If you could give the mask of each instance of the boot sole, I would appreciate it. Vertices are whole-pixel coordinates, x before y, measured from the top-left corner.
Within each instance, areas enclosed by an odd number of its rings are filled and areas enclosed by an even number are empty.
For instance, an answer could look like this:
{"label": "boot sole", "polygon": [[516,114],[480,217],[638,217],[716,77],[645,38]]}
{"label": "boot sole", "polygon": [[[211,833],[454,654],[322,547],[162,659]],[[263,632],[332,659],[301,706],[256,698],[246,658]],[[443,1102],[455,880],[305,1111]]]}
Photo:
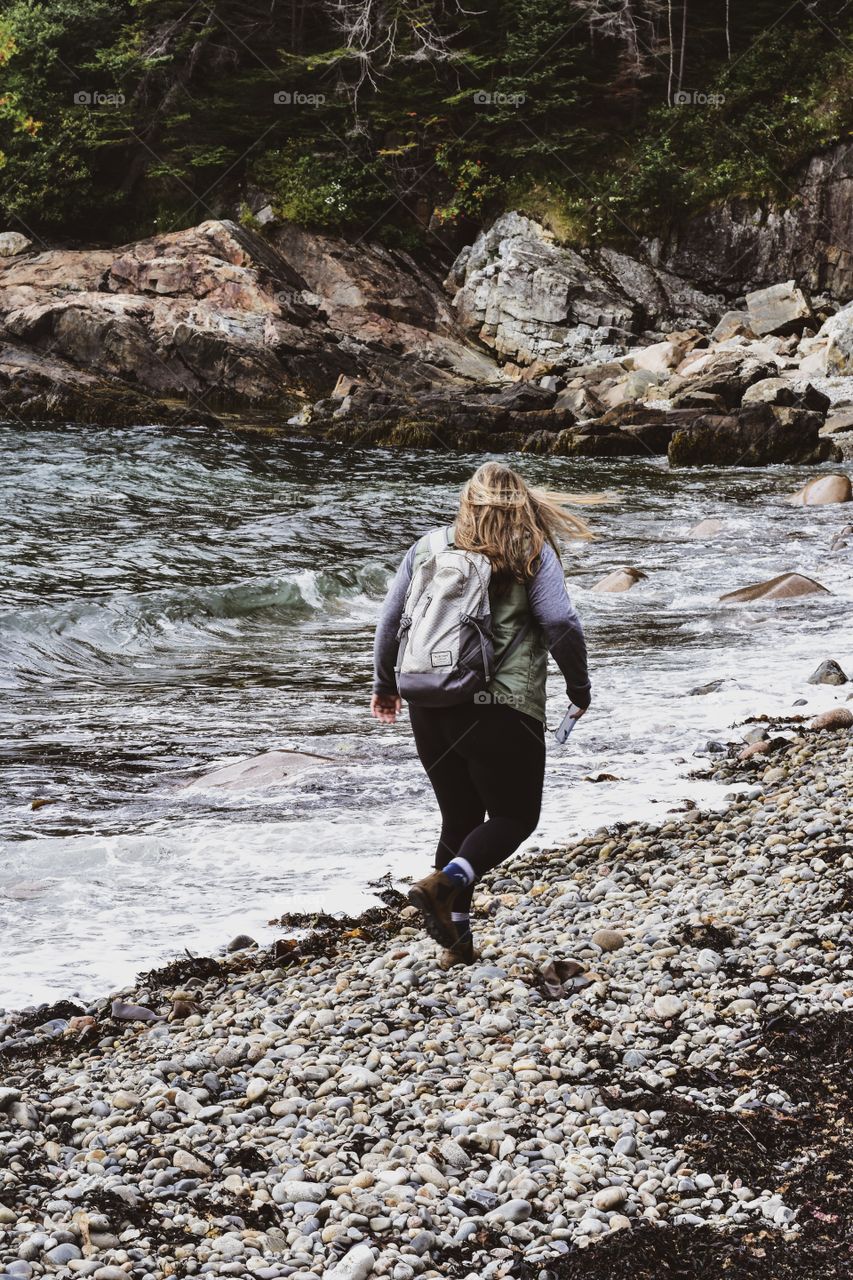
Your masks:
{"label": "boot sole", "polygon": [[464,966],[472,966],[480,958],[476,952],[466,955],[462,955],[455,949],[445,948],[439,961],[439,965],[443,970],[447,970],[453,967]]}
{"label": "boot sole", "polygon": [[421,913],[425,930],[431,938],[445,948],[451,949],[456,939],[451,929],[445,926],[435,912],[433,904],[428,895],[415,886],[410,889],[407,896],[410,903]]}

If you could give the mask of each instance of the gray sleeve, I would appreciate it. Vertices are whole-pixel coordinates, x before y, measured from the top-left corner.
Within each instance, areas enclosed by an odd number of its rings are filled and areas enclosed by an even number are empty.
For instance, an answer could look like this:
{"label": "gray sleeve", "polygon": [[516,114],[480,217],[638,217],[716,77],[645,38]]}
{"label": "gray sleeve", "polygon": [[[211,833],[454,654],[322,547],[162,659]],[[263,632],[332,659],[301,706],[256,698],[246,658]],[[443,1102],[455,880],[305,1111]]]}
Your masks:
{"label": "gray sleeve", "polygon": [[558,556],[550,545],[546,543],[541,553],[539,567],[528,585],[528,599],[533,619],[543,632],[548,649],[555,660],[566,682],[568,696],[576,706],[586,709],[591,702],[591,691],[587,665],[587,651],[580,619],[568,595],[563,568]]}
{"label": "gray sleeve", "polygon": [[374,669],[373,692],[392,695],[398,693],[394,668],[398,647],[397,636],[405,598],[412,576],[412,568],[417,542],[409,548],[399,567],[389,589],[384,602],[374,638]]}

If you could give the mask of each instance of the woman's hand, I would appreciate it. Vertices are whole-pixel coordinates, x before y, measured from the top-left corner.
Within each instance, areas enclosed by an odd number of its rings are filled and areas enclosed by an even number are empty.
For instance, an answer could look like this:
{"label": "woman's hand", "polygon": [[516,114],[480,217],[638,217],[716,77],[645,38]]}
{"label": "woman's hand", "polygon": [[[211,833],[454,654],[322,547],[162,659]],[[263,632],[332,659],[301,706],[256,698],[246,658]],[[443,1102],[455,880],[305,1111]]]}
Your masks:
{"label": "woman's hand", "polygon": [[401,710],[402,703],[400,697],[396,695],[374,693],[371,698],[370,709],[371,715],[382,723],[389,724],[394,724]]}

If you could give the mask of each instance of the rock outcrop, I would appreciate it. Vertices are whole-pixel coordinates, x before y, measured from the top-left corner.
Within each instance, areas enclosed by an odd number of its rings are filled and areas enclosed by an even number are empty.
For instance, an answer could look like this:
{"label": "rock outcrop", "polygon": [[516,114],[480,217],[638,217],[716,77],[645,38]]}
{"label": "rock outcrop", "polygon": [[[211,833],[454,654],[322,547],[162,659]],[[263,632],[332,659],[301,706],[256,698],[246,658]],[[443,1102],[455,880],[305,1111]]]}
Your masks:
{"label": "rock outcrop", "polygon": [[[218,410],[266,410],[282,424],[300,407],[331,391],[340,374],[400,386],[457,385],[500,375],[490,357],[460,333],[436,283],[431,295],[423,272],[404,318],[394,315],[392,288],[402,297],[408,281],[409,263],[396,264],[387,253],[362,245],[357,252],[363,278],[374,268],[374,292],[363,289],[359,307],[327,242],[315,237],[312,250],[304,233],[294,233],[288,245],[301,265],[313,261],[314,286],[329,285],[329,306],[275,244],[234,222],[208,221],[194,228],[154,237],[116,249],[56,250],[12,255],[0,267],[0,331],[10,344],[11,357],[0,362],[0,400],[35,416],[121,421],[170,421],[168,405],[181,400],[197,414],[211,416]],[[93,384],[85,374],[101,380],[116,404],[116,415],[92,415]],[[32,391],[56,378],[57,396]],[[348,265],[354,276],[354,248]]]}
{"label": "rock outcrop", "polygon": [[758,403],[745,406],[734,413],[704,415],[674,433],[668,449],[670,464],[677,466],[710,464],[720,466],[746,466],[785,463],[813,464],[837,458],[836,448],[830,440],[818,434],[823,421],[822,415],[805,410]]}
{"label": "rock outcrop", "polygon": [[[219,412],[237,412],[335,441],[595,457],[667,456],[672,465],[813,464],[853,456],[851,401],[822,376],[853,373],[853,303],[831,315],[832,298],[853,290],[853,262],[844,246],[853,193],[853,143],[813,161],[803,176],[804,202],[787,209],[735,202],[709,212],[634,256],[609,248],[574,250],[527,216],[507,212],[459,254],[443,289],[427,268],[403,251],[311,233],[267,217],[262,232],[216,220],[114,249],[35,251],[17,232],[0,235],[0,407],[23,419],[56,418],[103,422],[215,422]],[[827,236],[814,245],[807,237],[821,228]]]}
{"label": "rock outcrop", "polygon": [[75,420],[103,426],[130,426],[151,424],[209,426],[216,424],[217,418],[201,404],[169,403],[117,379],[92,373],[52,354],[0,340],[0,414],[21,422]]}
{"label": "rock outcrop", "polygon": [[450,388],[403,394],[357,385],[314,405],[309,431],[333,440],[417,447],[448,447],[587,457],[667,456],[673,465],[763,465],[773,463],[810,464],[841,460],[841,449],[830,436],[821,435],[828,398],[809,384],[778,376],[779,366],[754,355],[755,342],[734,350],[701,347],[701,334],[679,339],[696,344],[668,376],[650,383],[635,383],[634,352],[619,360],[567,369],[561,374],[463,392]]}
{"label": "rock outcrop", "polygon": [[853,204],[853,144],[846,142],[817,155],[787,181],[787,187],[797,197],[784,204],[774,200],[734,200],[710,208],[674,227],[666,236],[647,245],[651,262],[713,293],[722,285],[731,296],[793,278],[801,288],[813,294],[826,294],[837,302],[846,302],[853,294],[853,244],[850,233]]}
{"label": "rock outcrop", "polygon": [[505,359],[525,366],[541,360],[551,367],[574,365],[584,358],[618,353],[642,331],[661,327],[682,328],[716,318],[720,309],[720,299],[706,295],[671,273],[614,250],[578,251],[558,244],[553,235],[538,223],[515,212],[506,213],[458,255],[447,280],[461,324]]}
{"label": "rock outcrop", "polygon": [[282,222],[269,229],[270,241],[306,283],[322,311],[329,330],[339,337],[344,349],[356,344],[360,365],[365,366],[364,352],[371,352],[371,374],[385,386],[422,387],[446,383],[458,385],[459,379],[486,383],[498,376],[493,355],[463,335],[459,320],[437,282],[409,254],[376,244],[351,244],[340,238],[309,233],[291,224]]}

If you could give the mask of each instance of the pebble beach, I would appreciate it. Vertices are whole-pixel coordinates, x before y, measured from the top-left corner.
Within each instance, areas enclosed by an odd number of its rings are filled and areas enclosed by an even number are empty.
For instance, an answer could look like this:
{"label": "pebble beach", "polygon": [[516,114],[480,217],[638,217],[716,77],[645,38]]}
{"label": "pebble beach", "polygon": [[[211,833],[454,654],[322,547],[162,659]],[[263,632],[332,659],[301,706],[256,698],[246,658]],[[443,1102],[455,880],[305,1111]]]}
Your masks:
{"label": "pebble beach", "polygon": [[847,835],[853,790],[853,718],[841,701],[824,729],[795,716],[741,725],[738,742],[701,765],[728,797],[722,811],[673,810],[662,823],[604,827],[569,847],[518,856],[489,877],[475,896],[477,963],[443,970],[400,885],[379,891],[384,904],[357,918],[282,919],[280,939],[269,949],[239,938],[220,957],[181,959],[86,1007],[65,1002],[8,1016],[0,1029],[0,1275],[149,1280],[167,1276],[325,1277],[334,1280],[519,1277],[523,1280],[670,1276],[824,1280],[853,1274],[853,1114],[850,1071],[853,1011],[853,847]]}

